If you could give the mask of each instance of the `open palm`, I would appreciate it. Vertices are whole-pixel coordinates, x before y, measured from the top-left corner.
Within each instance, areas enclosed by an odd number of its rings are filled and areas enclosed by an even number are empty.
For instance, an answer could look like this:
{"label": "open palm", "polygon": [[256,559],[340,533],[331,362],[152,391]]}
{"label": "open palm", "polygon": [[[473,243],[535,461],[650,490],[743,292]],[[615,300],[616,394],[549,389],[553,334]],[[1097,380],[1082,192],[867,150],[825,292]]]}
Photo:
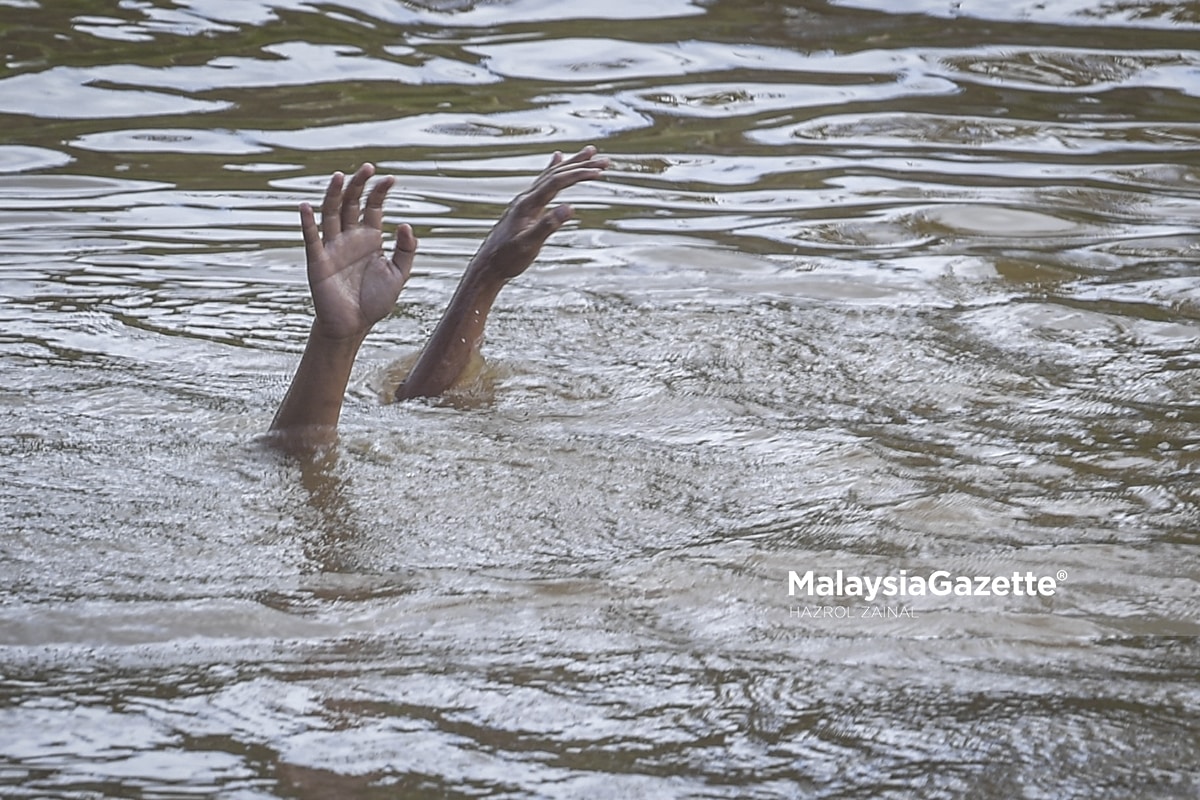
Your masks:
{"label": "open palm", "polygon": [[375,323],[390,313],[410,274],[417,243],[410,226],[402,225],[397,229],[395,248],[390,258],[384,253],[382,231],[383,203],[394,182],[391,177],[382,179],[371,189],[363,210],[359,205],[366,183],[374,173],[373,165],[363,164],[347,184],[342,173],[335,173],[328,186],[321,209],[321,224],[319,229],[312,208],[307,203],[301,206],[301,223],[306,249],[308,279],[316,313],[315,331],[331,339],[362,339]]}

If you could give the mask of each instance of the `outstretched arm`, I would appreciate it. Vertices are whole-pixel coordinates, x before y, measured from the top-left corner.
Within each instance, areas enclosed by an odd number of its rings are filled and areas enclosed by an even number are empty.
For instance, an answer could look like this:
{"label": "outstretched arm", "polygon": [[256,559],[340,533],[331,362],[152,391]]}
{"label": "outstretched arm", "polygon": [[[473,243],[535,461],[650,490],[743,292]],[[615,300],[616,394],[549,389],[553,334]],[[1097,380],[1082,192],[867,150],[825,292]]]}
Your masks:
{"label": "outstretched arm", "polygon": [[579,182],[598,178],[609,165],[608,159],[598,156],[596,148],[589,146],[565,161],[561,153],[555,153],[549,165],[538,177],[530,188],[511,203],[469,264],[445,313],[409,375],[395,392],[396,400],[439,395],[454,384],[469,363],[473,352],[481,346],[487,315],[503,285],[526,270],[536,257],[547,238],[572,217],[573,209],[568,205],[547,208],[559,192]]}
{"label": "outstretched arm", "polygon": [[301,225],[306,249],[307,275],[316,314],[302,359],[270,430],[301,437],[305,443],[320,444],[333,440],[355,355],[370,328],[391,311],[410,273],[417,242],[409,225],[400,225],[396,232],[395,248],[390,258],[384,253],[382,232],[383,203],[395,180],[389,177],[379,180],[368,194],[365,207],[360,210],[360,200],[375,167],[364,163],[347,183],[342,173],[334,173],[324,196],[319,231],[312,207],[306,203],[300,206]]}

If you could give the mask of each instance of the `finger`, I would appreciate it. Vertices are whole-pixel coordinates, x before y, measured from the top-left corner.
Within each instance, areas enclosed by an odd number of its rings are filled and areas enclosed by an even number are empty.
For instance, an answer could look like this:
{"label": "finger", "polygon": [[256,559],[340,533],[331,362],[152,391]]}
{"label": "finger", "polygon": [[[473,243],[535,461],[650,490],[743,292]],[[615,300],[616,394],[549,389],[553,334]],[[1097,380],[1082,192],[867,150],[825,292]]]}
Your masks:
{"label": "finger", "polygon": [[602,171],[612,165],[608,157],[594,156],[591,158],[580,161],[569,161],[563,162],[541,174],[535,180],[531,190],[535,190],[543,183],[565,173],[571,173],[581,170],[595,170]]}
{"label": "finger", "polygon": [[331,177],[322,203],[321,226],[325,243],[329,242],[340,234],[341,228],[339,217],[344,179],[344,174],[336,171]]}
{"label": "finger", "polygon": [[365,162],[354,174],[347,185],[341,204],[341,226],[343,231],[358,224],[360,212],[359,204],[363,191],[368,180],[374,173],[374,165]]}
{"label": "finger", "polygon": [[410,225],[404,224],[397,227],[395,239],[395,246],[391,261],[394,266],[398,268],[406,281],[410,275],[418,242]]}
{"label": "finger", "polygon": [[562,162],[563,156],[562,151],[555,151],[552,155],[549,163],[539,175],[539,178],[549,173]]}
{"label": "finger", "polygon": [[310,280],[314,277],[314,270],[323,255],[323,247],[320,234],[312,206],[303,202],[300,206],[301,228],[305,246],[307,268]]}
{"label": "finger", "polygon": [[551,235],[562,227],[574,214],[574,210],[569,204],[564,204],[545,211],[538,219],[534,226],[529,230],[528,234],[537,244],[539,248]]}
{"label": "finger", "polygon": [[593,159],[596,155],[598,151],[594,145],[587,145],[576,154],[562,163],[566,165],[576,164]]}
{"label": "finger", "polygon": [[410,255],[414,254],[419,243],[410,225],[406,223],[397,227],[396,232],[396,251],[406,253]]}
{"label": "finger", "polygon": [[596,159],[596,148],[589,145],[571,158],[564,161],[561,151],[556,151],[552,157],[550,163],[537,177],[534,182],[536,184],[559,170],[566,169],[571,169],[577,166],[581,166],[586,162],[594,162],[593,166],[601,164],[606,167],[609,159],[603,158]]}
{"label": "finger", "polygon": [[557,167],[553,172],[569,171],[579,169],[606,169],[612,164],[608,157],[593,154],[590,158],[577,160],[573,159],[569,161],[564,162]]}
{"label": "finger", "polygon": [[602,176],[604,170],[608,165],[606,160],[592,160],[575,165],[565,169],[561,167],[552,173],[538,180],[527,194],[527,202],[534,203],[538,207],[548,205],[558,193],[570,186],[583,181],[594,180]]}
{"label": "finger", "polygon": [[384,203],[388,193],[395,183],[395,179],[390,176],[378,181],[372,189],[368,197],[363,215],[363,225],[382,230],[383,210]]}

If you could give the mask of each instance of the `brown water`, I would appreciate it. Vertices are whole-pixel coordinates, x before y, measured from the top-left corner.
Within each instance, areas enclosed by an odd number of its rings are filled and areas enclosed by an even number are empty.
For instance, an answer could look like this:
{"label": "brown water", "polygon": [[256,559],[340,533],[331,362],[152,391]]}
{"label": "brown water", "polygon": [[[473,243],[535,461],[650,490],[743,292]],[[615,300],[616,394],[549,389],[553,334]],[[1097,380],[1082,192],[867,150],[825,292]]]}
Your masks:
{"label": "brown water", "polygon": [[[1072,0],[1004,3],[862,0],[839,2],[302,2],[298,0],[143,0],[118,3],[0,1],[0,406],[0,795],[17,798],[693,797],[1174,798],[1200,795],[1200,490],[1200,4]],[[400,178],[388,219],[415,224],[423,252],[396,312],[368,338],[352,381],[339,450],[318,464],[286,459],[261,442],[310,322],[295,205],[318,197],[328,173],[369,159]],[[489,334],[490,387],[457,404],[380,404],[392,363],[421,345],[483,232],[552,151],[591,142],[615,159],[607,181],[570,190],[579,217],[501,297]],[[1057,579],[1053,596],[789,596],[789,572],[834,575],[1032,575]]]}

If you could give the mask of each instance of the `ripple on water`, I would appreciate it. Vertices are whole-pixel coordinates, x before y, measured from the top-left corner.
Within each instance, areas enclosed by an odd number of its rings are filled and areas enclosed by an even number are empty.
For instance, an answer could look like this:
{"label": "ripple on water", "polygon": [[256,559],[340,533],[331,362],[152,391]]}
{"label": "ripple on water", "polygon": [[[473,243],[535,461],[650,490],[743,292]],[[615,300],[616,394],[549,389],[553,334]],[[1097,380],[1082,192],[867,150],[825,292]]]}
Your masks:
{"label": "ripple on water", "polygon": [[514,111],[415,114],[391,120],[309,127],[292,131],[245,131],[246,136],[263,145],[304,150],[330,150],[344,148],[347,141],[354,141],[361,147],[493,147],[499,144],[508,145],[540,143],[552,150],[564,141],[598,141],[617,134],[650,126],[650,121],[610,96],[581,94],[563,95],[550,94],[533,98],[533,109]]}
{"label": "ripple on water", "polygon": [[241,133],[196,129],[171,128],[167,129],[136,129],[86,134],[71,142],[72,146],[97,152],[156,153],[188,153],[246,155],[270,152],[270,148],[249,141],[247,136]]}
{"label": "ripple on water", "polygon": [[[82,175],[57,175],[51,174],[14,177],[0,176],[0,202],[7,208],[22,209],[60,206],[64,200],[78,199],[119,197],[127,193],[141,192],[170,187],[167,183],[124,179],[112,176]],[[128,204],[128,197],[114,202]]]}
{"label": "ripple on water", "polygon": [[[560,0],[551,12],[540,0],[517,0],[499,5],[474,3],[469,0],[428,0],[404,4],[335,2],[328,5],[341,11],[318,11],[307,3],[296,0],[237,0],[186,0],[168,8],[147,4],[124,9],[125,17],[89,15],[72,18],[72,29],[102,39],[135,43],[156,41],[168,37],[213,36],[235,34],[245,27],[270,26],[281,22],[280,10],[285,9],[289,14],[320,13],[320,24],[341,23],[353,28],[394,26],[483,27],[579,18],[627,20],[691,16],[703,13],[687,0],[669,0],[651,5],[637,0],[611,0],[599,6],[588,0]],[[9,0],[10,5],[24,0]]]}
{"label": "ripple on water", "polygon": [[41,147],[35,147],[16,145],[5,145],[0,147],[0,173],[8,173],[25,172],[64,166],[74,160],[69,154]]}
{"label": "ripple on water", "polygon": [[54,67],[43,72],[17,75],[0,80],[0,95],[5,113],[21,114],[44,119],[105,119],[211,113],[231,108],[228,102],[200,100],[141,89],[109,89],[91,85],[96,78],[90,70],[64,67]]}
{"label": "ripple on water", "polygon": [[1200,26],[1200,14],[1191,3],[1110,3],[1103,0],[1059,0],[1049,3],[1038,0],[1024,0],[1006,4],[948,2],[941,0],[833,0],[834,5],[879,11],[891,14],[918,14],[936,17],[970,17],[1011,22],[1089,27],[1116,26],[1134,28],[1186,29]]}
{"label": "ripple on water", "polygon": [[1186,95],[1197,93],[1196,73],[1200,63],[1194,54],[1175,52],[1118,52],[1078,49],[1048,48],[1007,48],[1002,51],[983,49],[974,52],[946,51],[931,53],[929,57],[952,70],[946,75],[956,81],[976,82],[991,86],[1039,91],[1102,92],[1122,88],[1153,88],[1178,91]]}
{"label": "ripple on water", "polygon": [[468,47],[468,51],[484,57],[490,70],[505,77],[535,79],[554,82],[593,82],[641,78],[677,76],[768,66],[774,71],[785,72],[802,68],[809,63],[805,56],[792,50],[744,44],[686,41],[667,44],[650,44],[599,38],[560,39],[549,45],[542,41],[499,43]]}
{"label": "ripple on water", "polygon": [[[105,81],[120,85],[161,88],[189,92],[237,89],[269,88],[277,90],[281,87],[326,84],[335,73],[339,81],[378,81],[407,86],[432,83],[479,84],[496,82],[501,79],[469,63],[446,58],[424,60],[417,66],[367,56],[361,49],[344,44],[322,45],[300,42],[286,42],[263,46],[261,58],[219,57],[199,66],[173,66],[162,68],[151,68],[132,65],[114,65],[92,70],[90,76],[92,81]],[[397,54],[412,53],[410,48]]]}
{"label": "ripple on water", "polygon": [[1191,151],[1200,144],[1200,127],[1189,123],[1119,122],[1093,122],[1070,124],[1018,119],[902,113],[881,113],[854,115],[833,115],[794,125],[757,130],[746,134],[754,141],[766,144],[782,145],[800,142],[824,142],[904,152],[948,146],[983,157],[1009,153],[1033,155],[1091,155],[1148,152]]}
{"label": "ripple on water", "polygon": [[893,82],[869,83],[853,85],[816,85],[805,83],[783,83],[761,84],[746,82],[670,85],[620,94],[631,106],[645,112],[701,118],[723,118],[733,115],[756,115],[809,107],[836,106],[858,102],[882,102],[894,98],[953,93],[956,85],[950,81],[931,77],[919,77]]}
{"label": "ripple on water", "polygon": [[1029,239],[1037,237],[1059,237],[1070,239],[1097,236],[1097,229],[1073,222],[1040,209],[1000,207],[979,203],[967,206],[948,204],[937,206],[924,211],[921,216],[926,224],[939,228],[949,235],[977,238],[982,237],[1003,237],[1027,246]]}

